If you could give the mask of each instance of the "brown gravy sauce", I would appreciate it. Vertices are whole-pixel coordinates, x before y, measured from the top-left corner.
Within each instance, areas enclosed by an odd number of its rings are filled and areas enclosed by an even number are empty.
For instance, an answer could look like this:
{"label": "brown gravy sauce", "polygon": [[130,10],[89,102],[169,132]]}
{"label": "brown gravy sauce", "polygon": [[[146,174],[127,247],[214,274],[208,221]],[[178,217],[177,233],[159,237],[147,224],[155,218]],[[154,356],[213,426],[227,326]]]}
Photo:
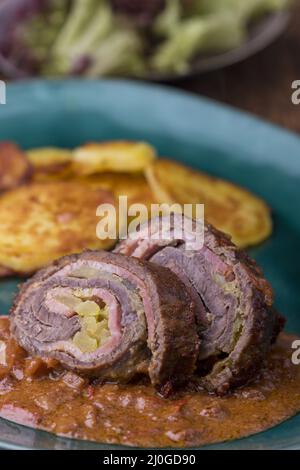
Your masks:
{"label": "brown gravy sauce", "polygon": [[0,339],[6,343],[6,366],[0,366],[0,416],[9,420],[68,437],[110,443],[148,447],[181,447],[196,446],[239,438],[268,429],[297,413],[300,409],[300,366],[293,365],[291,361],[292,352],[291,345],[296,337],[283,333],[267,359],[266,363],[254,383],[240,389],[230,396],[219,398],[202,391],[193,391],[194,385],[187,391],[182,392],[172,399],[162,399],[147,382],[128,385],[103,384],[90,384],[76,374],[59,369],[53,362],[46,363],[39,359],[28,357],[9,335],[9,319],[0,317]]}

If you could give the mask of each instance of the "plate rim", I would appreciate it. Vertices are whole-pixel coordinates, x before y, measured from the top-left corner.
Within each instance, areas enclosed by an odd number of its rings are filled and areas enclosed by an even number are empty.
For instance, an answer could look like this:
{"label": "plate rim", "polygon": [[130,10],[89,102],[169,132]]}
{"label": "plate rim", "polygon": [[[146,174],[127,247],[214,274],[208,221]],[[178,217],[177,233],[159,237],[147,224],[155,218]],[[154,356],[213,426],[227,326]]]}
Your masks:
{"label": "plate rim", "polygon": [[[205,143],[214,139],[217,134],[220,143],[216,142],[216,149],[225,145],[234,146],[236,150],[245,146],[239,144],[241,135],[250,137],[252,146],[251,154],[256,153],[259,158],[263,156],[263,162],[273,161],[273,157],[266,158],[271,154],[284,163],[289,159],[289,165],[293,164],[293,170],[300,174],[300,161],[298,157],[300,142],[300,135],[293,131],[255,115],[247,111],[202,95],[189,91],[179,89],[171,85],[117,78],[105,79],[92,79],[70,78],[68,79],[21,79],[7,84],[7,104],[0,107],[0,120],[4,112],[4,119],[7,108],[9,114],[25,112],[37,104],[41,104],[47,100],[48,93],[55,93],[60,99],[65,109],[74,109],[85,105],[83,95],[88,96],[98,93],[93,105],[97,106],[100,99],[105,99],[105,94],[113,92],[121,94],[124,100],[128,94],[127,102],[134,95],[152,94],[153,100],[162,98],[167,100],[169,105],[176,102],[176,107],[188,107],[190,112],[198,114],[200,104],[202,108],[202,114],[208,115],[208,119],[201,122],[201,130],[191,118],[188,126],[185,127],[185,133],[192,133],[196,127],[199,135]],[[287,156],[285,151],[287,142],[291,150]],[[234,127],[239,140],[233,136],[232,127]],[[28,95],[32,96],[28,104]],[[210,121],[214,122],[214,126],[210,126]],[[73,105],[69,106],[71,99]],[[88,108],[92,108],[89,104]]]}

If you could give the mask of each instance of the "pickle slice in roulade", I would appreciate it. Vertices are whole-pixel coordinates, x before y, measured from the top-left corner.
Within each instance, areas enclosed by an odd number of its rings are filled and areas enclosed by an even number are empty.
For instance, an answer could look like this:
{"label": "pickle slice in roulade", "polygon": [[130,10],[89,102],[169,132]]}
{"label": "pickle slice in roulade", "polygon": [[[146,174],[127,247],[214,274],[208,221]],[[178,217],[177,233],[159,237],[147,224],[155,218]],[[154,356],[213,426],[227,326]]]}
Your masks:
{"label": "pickle slice in roulade", "polygon": [[140,373],[148,373],[152,383],[158,389],[168,389],[187,381],[196,368],[199,340],[196,330],[194,305],[185,287],[173,272],[166,268],[132,258],[102,251],[88,251],[81,254],[64,257],[38,273],[23,285],[11,311],[11,330],[20,345],[31,354],[47,358],[54,358],[67,368],[105,380],[114,381],[127,381]]}
{"label": "pickle slice in roulade", "polygon": [[[170,269],[182,280],[197,307],[197,324],[198,334],[201,341],[198,359],[198,372],[201,377],[201,384],[210,391],[223,394],[232,388],[243,384],[254,377],[271,345],[283,325],[283,319],[276,314],[273,308],[273,296],[271,286],[264,278],[261,270],[249,256],[233,244],[228,236],[209,225],[204,225],[204,242],[202,247],[192,249],[199,222],[189,219],[190,225],[184,216],[177,214],[170,217],[160,217],[141,225],[134,237],[123,241],[115,248],[115,252],[147,260]],[[164,240],[165,226],[170,224],[169,238]],[[181,237],[177,238],[177,233],[182,233]]]}

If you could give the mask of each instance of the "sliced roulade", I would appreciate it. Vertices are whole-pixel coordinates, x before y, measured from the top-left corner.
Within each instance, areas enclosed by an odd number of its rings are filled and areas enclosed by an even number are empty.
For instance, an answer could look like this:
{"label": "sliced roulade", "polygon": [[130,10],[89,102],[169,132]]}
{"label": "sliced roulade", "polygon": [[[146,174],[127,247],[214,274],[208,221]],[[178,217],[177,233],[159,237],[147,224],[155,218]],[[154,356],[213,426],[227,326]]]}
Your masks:
{"label": "sliced roulade", "polygon": [[23,285],[11,312],[11,331],[21,346],[33,355],[56,359],[66,367],[104,380],[127,381],[137,374],[148,372],[154,386],[159,388],[177,385],[187,380],[194,371],[196,364],[199,340],[196,332],[194,305],[180,280],[169,269],[121,255],[111,253],[91,251],[62,258],[47,268],[39,272],[30,280]]}
{"label": "sliced roulade", "polygon": [[[200,223],[179,215],[173,216],[153,219],[139,227],[134,239],[130,238],[120,243],[116,248],[116,252],[147,260],[169,268],[181,279],[197,307],[197,329],[201,341],[198,359],[199,372],[203,377],[201,382],[207,389],[221,394],[236,386],[243,384],[253,377],[269,349],[271,343],[279,332],[282,325],[281,321],[272,308],[273,300],[272,290],[256,263],[234,245],[226,235],[207,224],[201,228]],[[204,235],[203,245],[198,245],[202,228]]]}

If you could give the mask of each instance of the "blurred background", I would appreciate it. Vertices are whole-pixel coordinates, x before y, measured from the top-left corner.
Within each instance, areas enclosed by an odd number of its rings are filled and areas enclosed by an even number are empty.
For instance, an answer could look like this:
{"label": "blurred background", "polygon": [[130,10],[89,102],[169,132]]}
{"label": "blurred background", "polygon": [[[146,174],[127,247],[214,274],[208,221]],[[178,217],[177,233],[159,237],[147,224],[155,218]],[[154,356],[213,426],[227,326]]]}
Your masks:
{"label": "blurred background", "polygon": [[300,132],[300,107],[291,103],[292,82],[300,78],[300,0],[84,0],[0,0],[0,78],[10,81],[38,77],[55,79],[73,76],[85,78],[122,77],[153,81],[173,86],[215,99],[251,112],[294,131]]}

